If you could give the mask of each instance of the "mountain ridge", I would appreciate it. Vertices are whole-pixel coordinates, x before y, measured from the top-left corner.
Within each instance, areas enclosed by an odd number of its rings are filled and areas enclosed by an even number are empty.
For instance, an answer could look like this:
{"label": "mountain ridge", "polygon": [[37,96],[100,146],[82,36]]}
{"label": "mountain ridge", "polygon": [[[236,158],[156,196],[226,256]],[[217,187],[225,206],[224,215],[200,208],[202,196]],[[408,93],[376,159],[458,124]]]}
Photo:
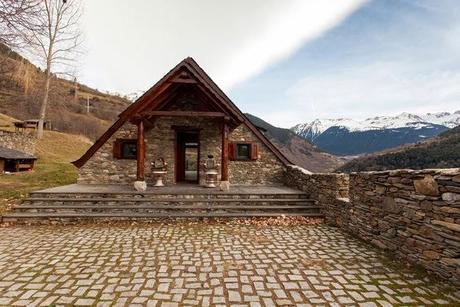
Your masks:
{"label": "mountain ridge", "polygon": [[343,164],[345,160],[322,151],[308,141],[298,136],[292,131],[288,129],[276,127],[261,119],[246,112],[246,115],[251,122],[263,132],[265,136],[269,138],[291,162],[308,170],[314,172],[326,172],[331,171]]}
{"label": "mountain ridge", "polygon": [[449,112],[441,112],[435,113],[417,114],[404,112],[395,116],[380,116],[370,117],[363,120],[356,120],[349,118],[338,118],[316,119],[309,123],[308,122],[295,125],[290,129],[300,136],[307,130],[313,135],[317,135],[322,133],[331,127],[337,126],[345,128],[351,132],[362,131],[388,129],[397,128],[412,127],[416,128],[418,124],[434,124],[446,126],[448,128],[452,128],[460,125],[460,109],[451,113]]}
{"label": "mountain ridge", "polygon": [[299,124],[291,128],[296,134],[318,146],[321,150],[337,155],[356,155],[373,153],[390,148],[420,141],[437,135],[460,124],[460,111],[453,112],[444,112],[420,114],[407,113],[407,112],[394,116],[379,116],[371,117],[361,121],[348,118],[328,119],[317,119],[309,123]]}
{"label": "mountain ridge", "polygon": [[460,167],[460,126],[453,128],[441,133],[437,136],[427,140],[414,144],[406,145],[395,148],[389,149],[379,153],[362,156],[352,160],[337,169],[336,172],[346,172],[377,171],[397,169],[418,169],[441,168],[456,168]]}

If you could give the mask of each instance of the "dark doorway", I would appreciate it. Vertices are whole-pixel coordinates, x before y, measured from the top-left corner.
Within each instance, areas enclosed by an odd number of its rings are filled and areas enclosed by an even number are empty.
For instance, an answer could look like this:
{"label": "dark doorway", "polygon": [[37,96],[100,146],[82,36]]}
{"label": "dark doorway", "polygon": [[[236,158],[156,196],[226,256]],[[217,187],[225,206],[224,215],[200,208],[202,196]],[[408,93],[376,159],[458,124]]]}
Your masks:
{"label": "dark doorway", "polygon": [[176,172],[176,182],[199,183],[199,158],[200,154],[199,141],[199,130],[188,130],[186,131],[176,131],[176,163],[175,168]]}

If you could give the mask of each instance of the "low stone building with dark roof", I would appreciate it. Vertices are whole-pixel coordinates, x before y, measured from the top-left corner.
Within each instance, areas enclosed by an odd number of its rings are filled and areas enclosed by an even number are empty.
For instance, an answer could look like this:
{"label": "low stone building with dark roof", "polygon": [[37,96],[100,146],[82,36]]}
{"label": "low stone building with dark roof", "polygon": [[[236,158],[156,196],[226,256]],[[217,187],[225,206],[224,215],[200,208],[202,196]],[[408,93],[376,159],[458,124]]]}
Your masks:
{"label": "low stone building with dark roof", "polygon": [[38,159],[35,156],[16,150],[0,146],[0,173],[7,172],[15,172],[32,170],[34,166],[34,162]]}

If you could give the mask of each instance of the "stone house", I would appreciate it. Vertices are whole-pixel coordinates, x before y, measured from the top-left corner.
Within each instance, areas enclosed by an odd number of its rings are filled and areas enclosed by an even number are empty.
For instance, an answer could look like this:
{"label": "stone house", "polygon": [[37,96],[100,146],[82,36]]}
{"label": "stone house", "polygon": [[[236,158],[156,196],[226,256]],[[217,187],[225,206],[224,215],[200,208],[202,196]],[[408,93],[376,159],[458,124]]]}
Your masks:
{"label": "stone house", "polygon": [[205,179],[204,161],[210,156],[215,160],[218,180],[222,188],[227,189],[229,184],[242,185],[259,185],[281,184],[284,171],[287,165],[292,164],[233,103],[192,58],[187,58],[177,65],[134,103],[121,113],[116,121],[88,150],[81,158],[72,163],[79,168],[78,183],[101,184],[130,184],[137,181],[149,184],[153,183],[152,163],[158,159],[162,159],[167,163],[166,184],[190,183],[203,184]]}

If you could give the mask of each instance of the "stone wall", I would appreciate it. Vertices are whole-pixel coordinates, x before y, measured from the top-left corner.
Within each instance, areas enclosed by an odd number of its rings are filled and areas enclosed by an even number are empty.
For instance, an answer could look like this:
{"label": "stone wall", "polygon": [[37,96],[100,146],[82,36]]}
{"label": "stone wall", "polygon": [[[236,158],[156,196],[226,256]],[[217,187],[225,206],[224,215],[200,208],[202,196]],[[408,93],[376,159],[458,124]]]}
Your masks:
{"label": "stone wall", "polygon": [[303,174],[298,170],[290,168],[286,174],[286,184],[306,191],[323,206],[323,210],[327,222],[337,226],[379,247],[389,251],[413,263],[417,263],[447,279],[460,283],[460,169],[430,170],[415,171],[411,170],[353,173],[349,177],[348,199],[346,196],[346,174]]}
{"label": "stone wall", "polygon": [[[450,170],[429,170],[417,171],[403,170],[380,172],[359,173],[351,174],[350,179],[350,206],[345,215],[346,223],[344,227],[366,240],[382,248],[390,250],[409,260],[420,264],[444,277],[460,282],[460,170],[455,168]],[[340,211],[335,211],[333,215],[341,215]]]}
{"label": "stone wall", "polygon": [[0,130],[0,146],[20,151],[29,154],[34,155],[35,151],[36,143],[36,137],[33,135],[25,133],[20,133],[8,131]]}
{"label": "stone wall", "polygon": [[345,174],[323,173],[311,173],[297,166],[289,166],[284,175],[284,183],[288,186],[298,189],[307,193],[311,198],[323,201],[344,198],[348,198],[349,180],[349,176]]}
{"label": "stone wall", "polygon": [[[146,145],[145,166],[146,182],[153,184],[152,170],[150,168],[151,162],[161,157],[168,163],[168,172],[165,179],[165,184],[175,184],[175,172],[174,168],[175,158],[175,146],[176,134],[172,126],[180,126],[200,129],[200,184],[204,183],[205,177],[203,165],[208,155],[213,155],[217,163],[219,181],[221,176],[221,154],[222,150],[221,127],[221,121],[217,119],[164,117],[155,120],[152,127],[145,130],[145,141]],[[117,138],[137,138],[137,126],[127,123],[114,134],[94,155],[84,166],[80,168],[78,182],[94,184],[100,183],[121,184],[132,184],[136,179],[136,160],[121,160],[113,158],[113,144]],[[229,161],[229,179],[231,184],[270,184],[282,182],[283,165],[269,149],[259,142],[260,146],[260,158],[256,161]],[[230,133],[229,137],[230,141],[254,141],[258,140],[246,127],[242,125]]]}
{"label": "stone wall", "polygon": [[244,141],[256,142],[259,146],[259,158],[254,161],[229,161],[229,177],[230,183],[243,184],[280,184],[283,180],[283,176],[285,168],[284,164],[274,155],[272,151],[263,144],[258,139],[245,125],[241,125],[229,134],[229,142]]}
{"label": "stone wall", "polygon": [[108,183],[117,184],[122,184],[133,183],[136,179],[136,175],[137,167],[136,160],[116,159],[113,156],[113,147],[114,143],[117,138],[133,139],[137,138],[137,126],[127,123],[117,131],[112,136],[79,170],[78,183],[93,184],[104,184]]}

